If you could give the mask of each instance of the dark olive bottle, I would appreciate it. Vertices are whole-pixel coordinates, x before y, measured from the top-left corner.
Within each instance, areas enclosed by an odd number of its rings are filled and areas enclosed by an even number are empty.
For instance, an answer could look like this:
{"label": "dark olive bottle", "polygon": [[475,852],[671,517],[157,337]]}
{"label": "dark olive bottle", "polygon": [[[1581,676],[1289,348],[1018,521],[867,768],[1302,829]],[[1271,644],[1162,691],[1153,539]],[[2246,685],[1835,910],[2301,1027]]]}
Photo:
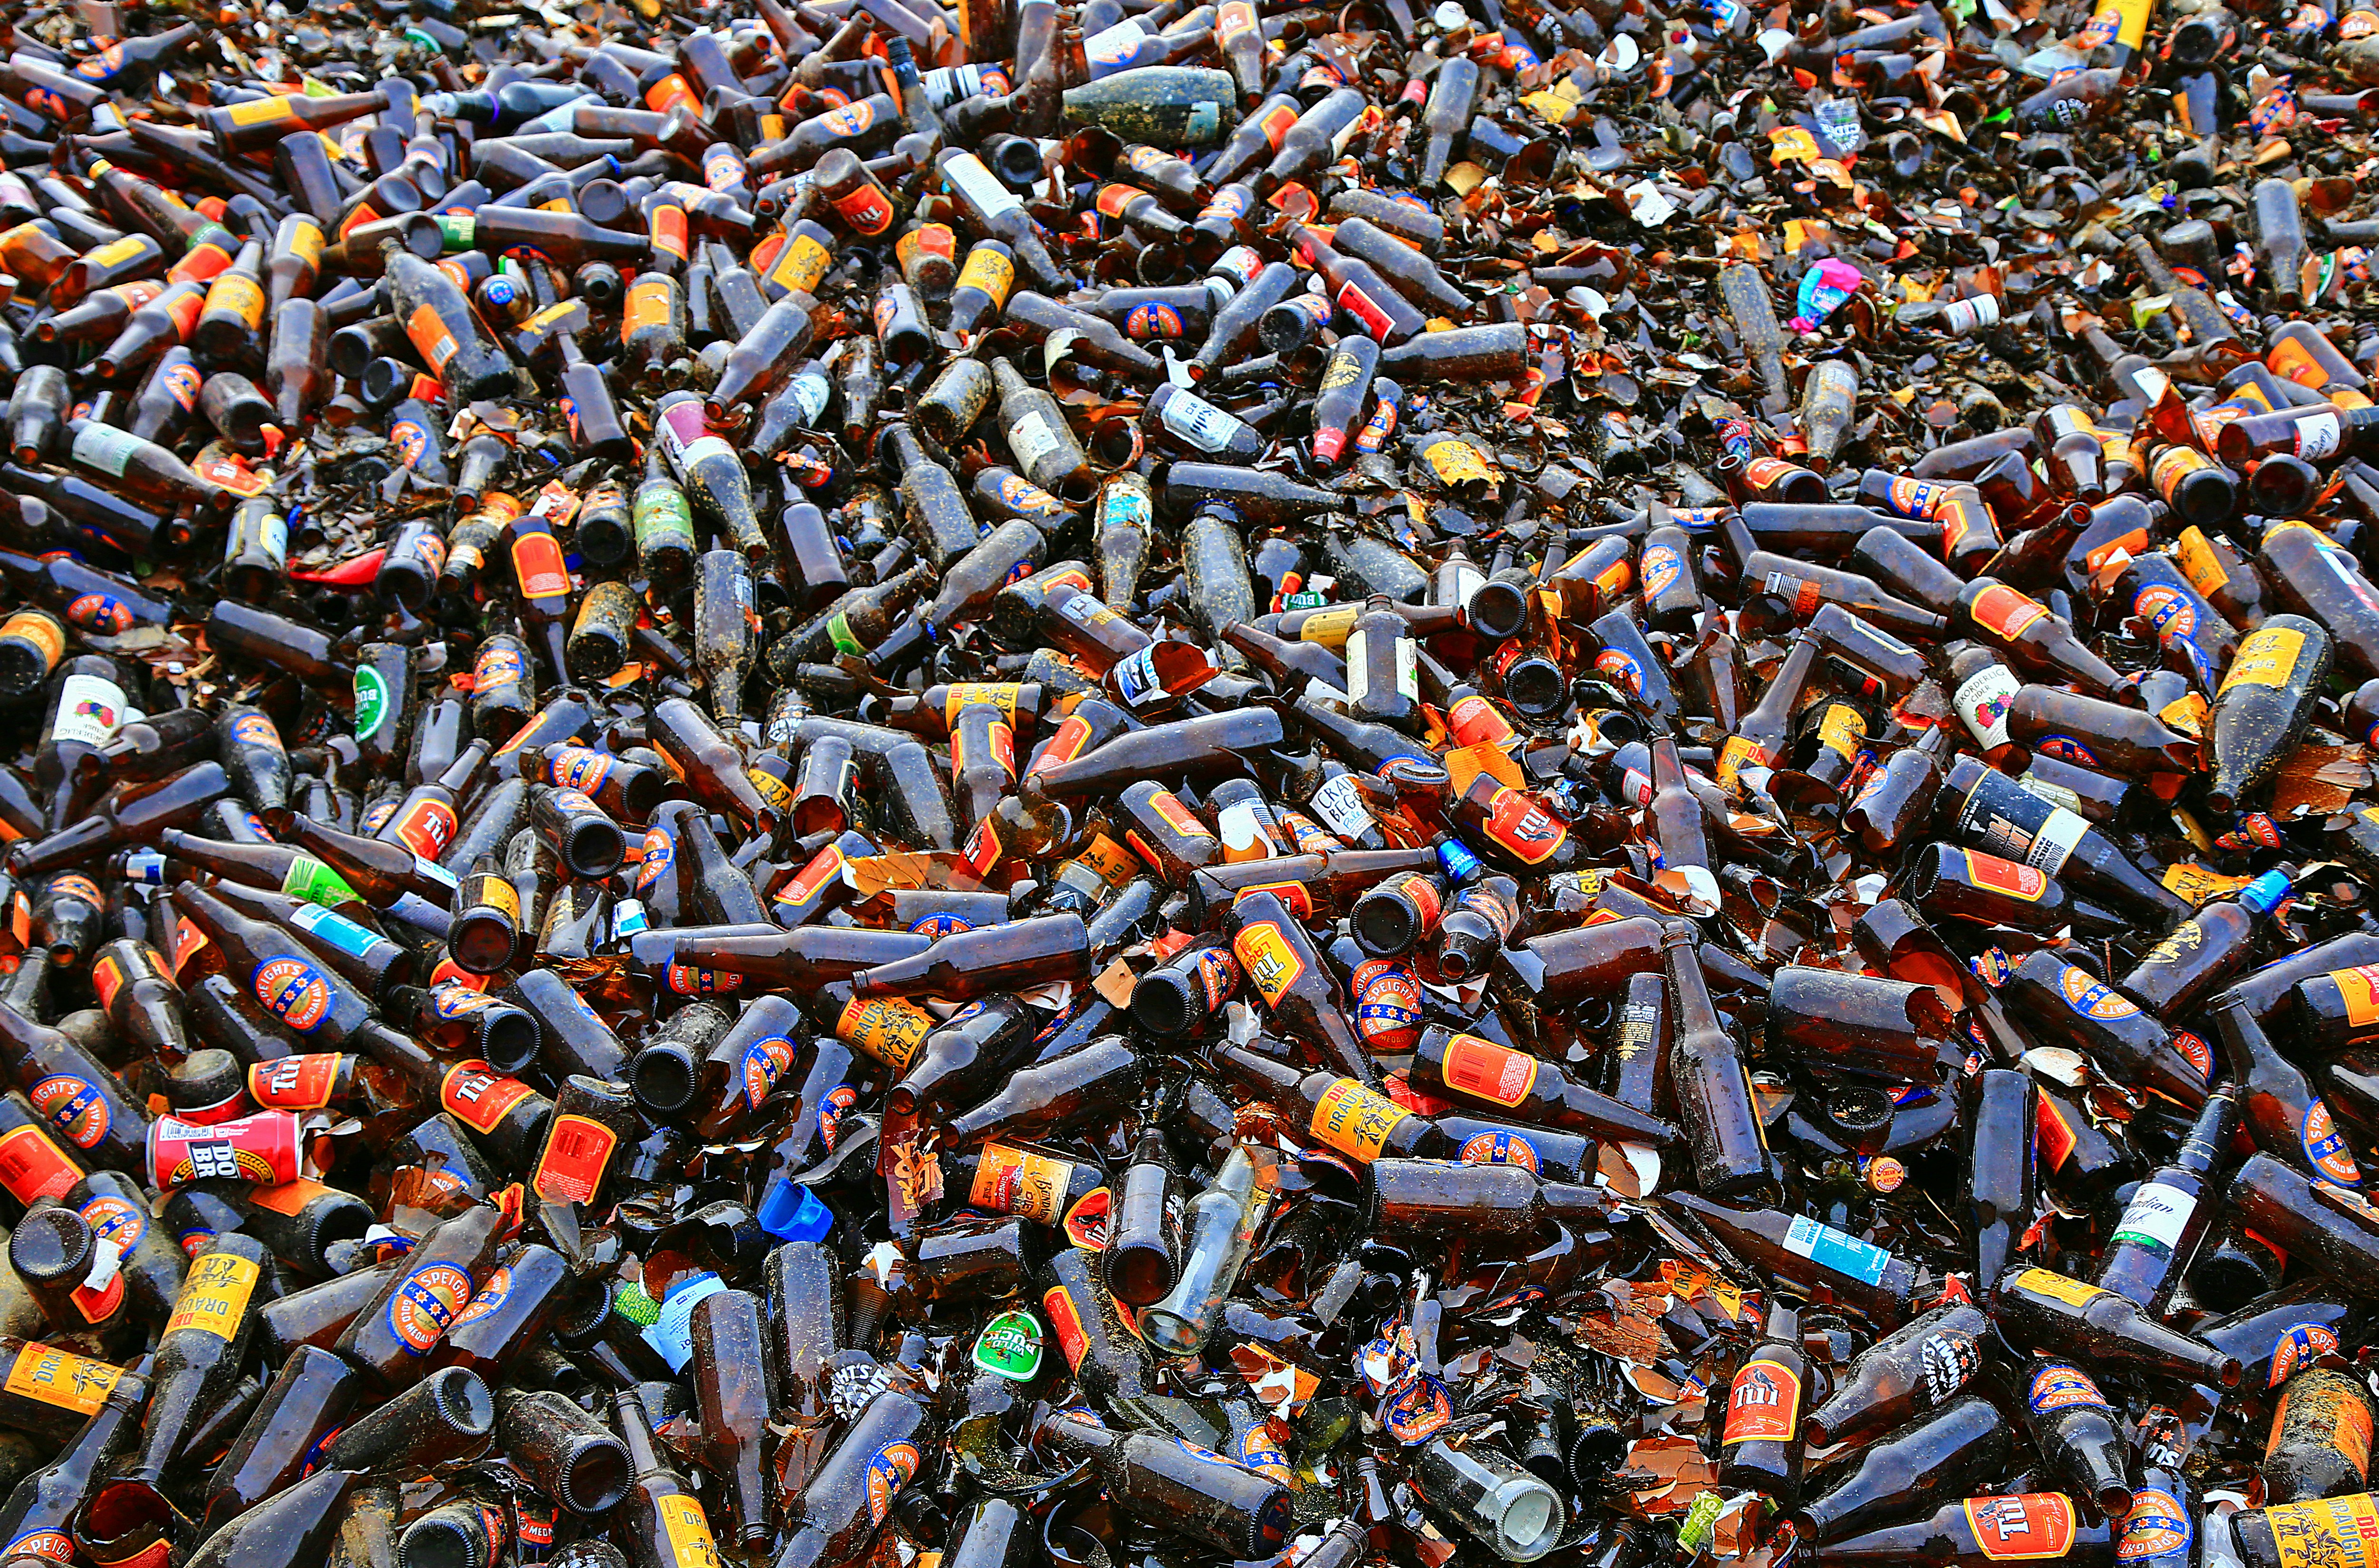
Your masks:
{"label": "dark olive bottle", "polygon": [[1981,1366],[1989,1333],[1988,1315],[1970,1302],[1945,1303],[1876,1342],[1853,1363],[1845,1375],[1838,1375],[1830,1395],[1804,1417],[1803,1438],[1810,1446],[1821,1448],[1861,1441],[1939,1408],[1966,1387]]}

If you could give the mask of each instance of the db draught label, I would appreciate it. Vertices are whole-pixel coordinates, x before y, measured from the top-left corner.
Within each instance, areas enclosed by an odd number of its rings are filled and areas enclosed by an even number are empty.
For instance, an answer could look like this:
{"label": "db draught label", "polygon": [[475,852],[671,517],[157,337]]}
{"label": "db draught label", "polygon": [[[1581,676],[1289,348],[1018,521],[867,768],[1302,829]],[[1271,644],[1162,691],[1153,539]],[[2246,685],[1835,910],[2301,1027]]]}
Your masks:
{"label": "db draught label", "polygon": [[1802,1381],[1789,1367],[1764,1358],[1752,1361],[1739,1370],[1732,1386],[1722,1442],[1725,1447],[1756,1441],[1791,1441],[1798,1431]]}
{"label": "db draught label", "polygon": [[88,1416],[97,1413],[123,1373],[117,1367],[39,1344],[26,1344],[17,1354],[6,1373],[6,1392]]}
{"label": "db draught label", "polygon": [[258,1262],[235,1254],[216,1251],[199,1258],[187,1276],[164,1332],[200,1331],[227,1341],[235,1338],[261,1270]]}

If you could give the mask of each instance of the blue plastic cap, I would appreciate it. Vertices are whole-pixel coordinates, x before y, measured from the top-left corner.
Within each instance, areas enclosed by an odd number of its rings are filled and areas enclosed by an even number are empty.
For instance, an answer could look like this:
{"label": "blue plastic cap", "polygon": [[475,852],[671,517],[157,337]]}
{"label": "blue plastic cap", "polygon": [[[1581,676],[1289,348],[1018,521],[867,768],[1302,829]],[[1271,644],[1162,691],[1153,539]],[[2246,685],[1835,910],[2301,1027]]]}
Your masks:
{"label": "blue plastic cap", "polygon": [[831,1210],[808,1188],[779,1175],[770,1183],[756,1216],[763,1229],[785,1241],[815,1241],[823,1239],[832,1228],[835,1220]]}
{"label": "blue plastic cap", "polygon": [[1466,882],[1484,870],[1479,859],[1456,839],[1445,838],[1437,845],[1437,852],[1441,864],[1449,877],[1457,884]]}
{"label": "blue plastic cap", "polygon": [[2289,898],[2292,891],[2292,881],[2289,874],[2276,870],[2258,874],[2238,896],[2239,901],[2257,914],[2268,914]]}

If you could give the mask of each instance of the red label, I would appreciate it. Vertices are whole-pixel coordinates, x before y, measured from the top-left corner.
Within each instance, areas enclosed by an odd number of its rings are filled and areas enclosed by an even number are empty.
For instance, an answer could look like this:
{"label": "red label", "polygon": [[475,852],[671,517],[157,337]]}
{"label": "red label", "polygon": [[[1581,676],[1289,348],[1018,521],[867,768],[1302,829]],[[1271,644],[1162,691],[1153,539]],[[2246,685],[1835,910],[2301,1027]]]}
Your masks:
{"label": "red label", "polygon": [[394,835],[412,851],[424,860],[436,861],[452,840],[458,823],[453,809],[431,796],[415,800],[399,816],[393,826]]}
{"label": "red label", "polygon": [[248,1095],[260,1106],[291,1111],[320,1108],[329,1104],[343,1057],[338,1053],[311,1053],[250,1065],[248,1074]]}
{"label": "red label", "polygon": [[2048,616],[2047,609],[2022,593],[1999,583],[1992,583],[1974,597],[1969,614],[1975,624],[2011,642],[2032,624]]}
{"label": "red label", "polygon": [[580,1203],[590,1203],[600,1186],[618,1137],[609,1127],[588,1118],[573,1115],[556,1116],[533,1186],[539,1198]]}
{"label": "red label", "polygon": [[513,541],[512,553],[520,590],[527,597],[536,598],[568,595],[570,581],[559,544],[550,533],[538,532],[520,535]]}
{"label": "red label", "polygon": [[1721,1446],[1757,1441],[1791,1441],[1797,1436],[1802,1384],[1800,1377],[1788,1367],[1764,1358],[1746,1363],[1737,1373],[1733,1382]]}
{"label": "red label", "polygon": [[1043,1297],[1044,1310],[1051,1323],[1054,1334],[1070,1368],[1079,1370],[1087,1351],[1087,1336],[1080,1316],[1069,1293],[1063,1286],[1052,1286]]}
{"label": "red label", "polygon": [[23,1126],[0,1138],[0,1187],[28,1207],[40,1199],[62,1197],[82,1175],[40,1128]]}
{"label": "red label", "polygon": [[2048,882],[2046,874],[2036,868],[1985,853],[1966,851],[1970,879],[1978,887],[1994,889],[2028,901],[2036,901],[2044,896]]}
{"label": "red label", "polygon": [[2025,1493],[1966,1499],[1962,1507],[1981,1554],[1994,1560],[2062,1557],[2070,1550],[2074,1537],[2075,1516],[2071,1499],[2058,1493]]}
{"label": "red label", "polygon": [[1525,791],[1506,787],[1498,790],[1492,799],[1483,829],[1503,850],[1527,864],[1538,864],[1552,856],[1565,840],[1567,828]]}
{"label": "red label", "polygon": [[441,1098],[443,1108],[477,1132],[490,1133],[499,1126],[509,1110],[534,1092],[528,1086],[514,1080],[494,1074],[482,1059],[460,1063],[449,1071],[441,1084]]}

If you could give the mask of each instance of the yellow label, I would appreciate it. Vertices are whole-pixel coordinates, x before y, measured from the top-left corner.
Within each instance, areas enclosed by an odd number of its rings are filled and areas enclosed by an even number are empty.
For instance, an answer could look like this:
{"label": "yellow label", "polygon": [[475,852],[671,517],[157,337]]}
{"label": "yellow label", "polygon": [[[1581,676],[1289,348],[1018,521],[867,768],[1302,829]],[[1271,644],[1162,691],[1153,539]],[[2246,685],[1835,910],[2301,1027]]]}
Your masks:
{"label": "yellow label", "polygon": [[227,113],[231,124],[241,127],[267,123],[291,116],[291,108],[286,99],[275,97],[250,101],[230,106]]}
{"label": "yellow label", "polygon": [[481,904],[515,922],[520,918],[521,912],[517,889],[507,877],[489,874],[478,879],[475,890]]}
{"label": "yellow label", "polygon": [[95,272],[139,257],[145,251],[141,236],[126,236],[97,248],[85,259],[88,269]]}
{"label": "yellow label", "polygon": [[980,704],[995,706],[1010,724],[1016,720],[1016,706],[1021,683],[1008,682],[961,682],[949,685],[946,698],[945,721],[950,728],[955,728],[961,711],[968,706]]}
{"label": "yellow label", "polygon": [[2360,1028],[2379,1020],[2379,964],[2329,972],[2326,977],[2338,988],[2349,1024]]}
{"label": "yellow label", "polygon": [[905,1074],[923,1042],[936,1025],[931,1014],[900,998],[855,999],[846,1004],[837,1022],[835,1034],[841,1043],[900,1073]]}
{"label": "yellow label", "polygon": [[2216,695],[2239,685],[2256,685],[2276,688],[2284,686],[2296,667],[2305,640],[2303,633],[2290,628],[2266,626],[2253,633],[2239,649]]}
{"label": "yellow label", "polygon": [[186,1329],[201,1330],[228,1341],[235,1337],[260,1272],[258,1263],[234,1254],[218,1252],[202,1255],[190,1270],[165,1330],[168,1334]]}
{"label": "yellow label", "polygon": [[32,1342],[24,1345],[16,1357],[6,1381],[6,1392],[89,1416],[95,1415],[123,1373],[116,1367]]}
{"label": "yellow label", "polygon": [[771,280],[789,292],[814,293],[831,265],[831,254],[814,238],[804,235],[794,235],[781,248],[770,273]]}
{"label": "yellow label", "polygon": [[2273,1507],[2264,1510],[2264,1517],[2272,1533],[2279,1568],[2379,1568],[2379,1502],[2367,1492]]}
{"label": "yellow label", "polygon": [[1410,1115],[1394,1102],[1350,1079],[1339,1079],[1322,1096],[1310,1117],[1310,1131],[1328,1147],[1367,1163],[1380,1156],[1397,1124]]}
{"label": "yellow label", "polygon": [[2201,906],[2211,899],[2234,892],[2247,886],[2251,878],[2221,874],[2195,862],[2182,862],[2168,866],[2160,879],[2167,889],[2186,899],[2193,906]]}
{"label": "yellow label", "polygon": [[1269,922],[1244,926],[1234,938],[1233,950],[1239,963],[1268,1006],[1277,1006],[1279,999],[1302,974],[1306,966],[1276,924]]}
{"label": "yellow label", "polygon": [[1014,1146],[994,1143],[983,1149],[968,1200],[972,1207],[1015,1215],[1053,1225],[1061,1222],[1073,1164]]}
{"label": "yellow label", "polygon": [[1343,649],[1361,609],[1361,606],[1341,606],[1311,612],[1300,625],[1299,640],[1334,649]]}
{"label": "yellow label", "polygon": [[720,1568],[719,1555],[702,1507],[694,1498],[680,1493],[657,1500],[656,1507],[660,1516],[674,1568]]}
{"label": "yellow label", "polygon": [[746,768],[746,777],[767,804],[779,813],[790,811],[793,802],[793,790],[785,781],[761,768],[755,766]]}
{"label": "yellow label", "polygon": [[2015,1287],[2077,1306],[2085,1306],[2091,1301],[2107,1293],[2100,1288],[2049,1271],[2035,1268],[2027,1270],[2015,1280]]}
{"label": "yellow label", "polygon": [[1854,758],[1866,736],[1861,717],[1857,710],[1846,705],[1836,704],[1830,706],[1821,721],[1818,732],[1820,742],[1846,758]]}
{"label": "yellow label", "polygon": [[265,304],[265,294],[257,283],[241,274],[224,273],[213,282],[203,307],[206,314],[227,313],[236,317],[253,330],[260,324]]}
{"label": "yellow label", "polygon": [[321,228],[310,219],[301,219],[293,228],[291,235],[291,252],[300,258],[310,267],[318,266],[325,243],[325,236]]}
{"label": "yellow label", "polygon": [[959,273],[954,288],[974,288],[989,296],[996,306],[1004,305],[1012,287],[1015,272],[1013,262],[1007,257],[980,244],[970,251]]}

